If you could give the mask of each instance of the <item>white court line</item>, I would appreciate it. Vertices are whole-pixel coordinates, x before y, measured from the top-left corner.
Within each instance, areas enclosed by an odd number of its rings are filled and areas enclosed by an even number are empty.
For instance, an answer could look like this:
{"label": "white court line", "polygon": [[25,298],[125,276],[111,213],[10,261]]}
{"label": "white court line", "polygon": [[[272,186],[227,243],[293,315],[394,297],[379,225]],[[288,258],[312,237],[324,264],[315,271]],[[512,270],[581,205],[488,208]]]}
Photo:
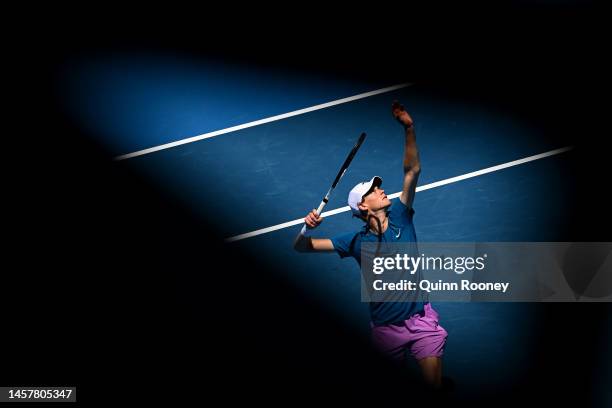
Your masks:
{"label": "white court line", "polygon": [[223,134],[229,133],[263,124],[272,122],[303,114],[341,104],[400,89],[412,85],[410,82],[396,85],[364,93],[333,101],[290,112],[246,123],[184,139],[168,143],[126,154],[114,157],[114,160],[123,160],[159,151],[213,137]]}
{"label": "white court line", "polygon": [[[571,150],[574,146],[569,146],[557,149],[509,162],[468,173],[417,187],[416,192],[427,190],[485,174],[505,169],[511,167],[562,153]],[[232,242],[264,234],[303,223],[303,218],[302,218],[265,228],[242,234],[225,239],[225,242]],[[324,212],[320,215],[326,217],[348,211],[351,209],[347,206]],[[400,196],[401,192],[397,192],[387,196],[390,199],[396,198]]]}

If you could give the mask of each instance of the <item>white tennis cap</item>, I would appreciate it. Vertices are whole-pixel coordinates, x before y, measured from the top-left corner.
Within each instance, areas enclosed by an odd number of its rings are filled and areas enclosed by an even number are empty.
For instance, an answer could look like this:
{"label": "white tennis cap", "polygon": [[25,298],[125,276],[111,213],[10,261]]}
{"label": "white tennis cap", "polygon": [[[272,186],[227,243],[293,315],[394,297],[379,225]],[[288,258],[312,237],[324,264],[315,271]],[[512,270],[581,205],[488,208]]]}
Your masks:
{"label": "white tennis cap", "polygon": [[382,183],[382,178],[378,176],[375,176],[369,181],[362,182],[358,184],[349,192],[348,201],[349,206],[351,209],[353,214],[358,216],[362,214],[358,206],[363,201],[363,196],[367,194],[372,188],[379,187]]}

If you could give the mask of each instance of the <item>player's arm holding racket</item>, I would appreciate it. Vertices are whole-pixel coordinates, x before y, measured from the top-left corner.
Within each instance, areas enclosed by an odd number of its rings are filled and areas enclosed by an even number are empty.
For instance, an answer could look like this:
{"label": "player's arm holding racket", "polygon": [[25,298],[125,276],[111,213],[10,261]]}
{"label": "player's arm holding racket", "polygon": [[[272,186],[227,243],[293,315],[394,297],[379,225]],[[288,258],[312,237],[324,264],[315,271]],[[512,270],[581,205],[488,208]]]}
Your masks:
{"label": "player's arm holding racket", "polygon": [[404,178],[402,192],[400,196],[401,202],[411,209],[414,198],[418,179],[421,170],[418,150],[417,147],[413,120],[406,110],[399,102],[395,101],[392,106],[392,113],[395,118],[405,128],[405,145],[403,165],[404,173]]}
{"label": "player's arm holding racket", "polygon": [[325,252],[334,250],[333,242],[329,239],[317,239],[305,236],[305,230],[315,228],[321,223],[322,219],[320,215],[323,209],[328,202],[332,193],[348,169],[353,159],[364,142],[367,134],[364,131],[360,136],[356,143],[351,150],[342,165],[331,186],[323,198],[318,208],[311,211],[304,219],[305,224],[296,238],[294,242],[294,249],[300,252],[307,252],[318,251]]}

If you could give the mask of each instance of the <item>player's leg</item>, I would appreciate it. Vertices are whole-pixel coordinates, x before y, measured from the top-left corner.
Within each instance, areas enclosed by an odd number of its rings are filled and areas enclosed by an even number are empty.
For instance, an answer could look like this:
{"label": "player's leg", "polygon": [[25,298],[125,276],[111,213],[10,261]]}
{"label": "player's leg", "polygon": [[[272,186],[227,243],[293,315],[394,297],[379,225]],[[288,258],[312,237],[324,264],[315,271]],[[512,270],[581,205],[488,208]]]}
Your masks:
{"label": "player's leg", "polygon": [[406,327],[410,330],[412,341],[410,348],[411,354],[418,362],[421,368],[425,382],[435,388],[441,387],[442,383],[442,358],[448,334],[444,328],[438,324],[438,313],[427,303],[424,309],[424,313],[415,315],[406,321]]}
{"label": "player's leg", "polygon": [[430,356],[419,360],[418,361],[422,371],[423,377],[426,383],[436,389],[440,388],[442,384],[442,359],[439,357]]}

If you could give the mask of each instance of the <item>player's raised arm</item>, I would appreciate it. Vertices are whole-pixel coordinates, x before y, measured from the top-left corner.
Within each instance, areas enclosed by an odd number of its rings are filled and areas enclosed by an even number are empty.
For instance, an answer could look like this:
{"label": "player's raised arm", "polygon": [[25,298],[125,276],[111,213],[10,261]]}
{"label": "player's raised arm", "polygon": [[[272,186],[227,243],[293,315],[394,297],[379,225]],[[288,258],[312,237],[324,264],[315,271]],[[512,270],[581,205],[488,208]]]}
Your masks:
{"label": "player's raised arm", "polygon": [[[294,249],[299,252],[322,252],[333,251],[334,247],[330,239],[312,238],[299,233],[294,243]],[[314,208],[305,218],[304,221],[308,229],[316,228],[322,221],[321,217]]]}
{"label": "player's raised arm", "polygon": [[420,164],[419,155],[417,147],[413,120],[403,106],[395,100],[392,106],[392,113],[395,119],[404,127],[405,133],[405,146],[403,163],[404,177],[402,192],[399,199],[408,207],[412,206],[417,183],[420,172]]}

